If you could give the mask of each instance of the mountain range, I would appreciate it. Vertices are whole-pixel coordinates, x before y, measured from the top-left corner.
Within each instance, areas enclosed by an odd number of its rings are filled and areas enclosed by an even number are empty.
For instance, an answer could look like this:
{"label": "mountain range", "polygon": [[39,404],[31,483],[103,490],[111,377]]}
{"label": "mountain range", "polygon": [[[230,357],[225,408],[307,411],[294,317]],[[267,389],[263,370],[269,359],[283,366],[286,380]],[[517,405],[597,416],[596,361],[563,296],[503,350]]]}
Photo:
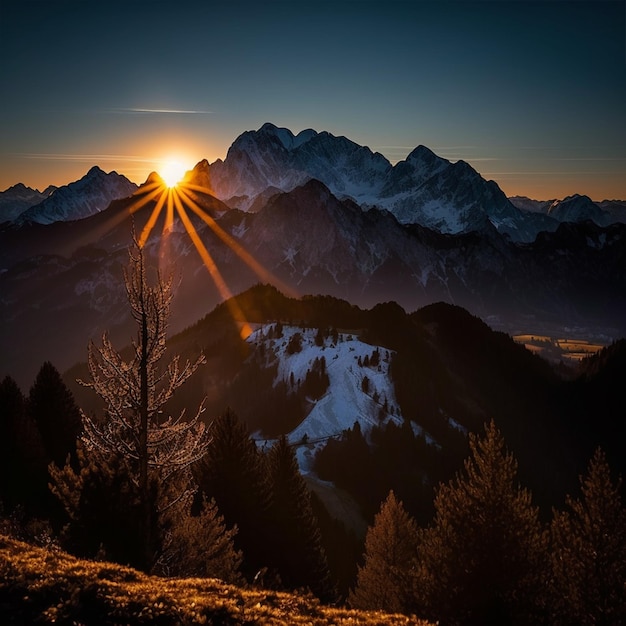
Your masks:
{"label": "mountain range", "polygon": [[[533,200],[507,199],[495,182],[485,180],[465,162],[451,163],[420,145],[403,161],[392,165],[381,155],[346,138],[309,130],[296,134],[267,123],[257,131],[245,132],[234,141],[224,161],[200,161],[185,177],[202,209],[213,218],[228,238],[250,254],[266,272],[257,273],[199,217],[190,218],[233,294],[260,282],[272,282],[290,294],[329,294],[366,307],[393,300],[409,312],[439,300],[461,305],[499,329],[534,331],[547,327],[599,334],[606,341],[626,335],[625,225],[619,222],[623,203],[614,201],[598,205],[581,195],[540,206]],[[116,341],[128,341],[131,332],[121,276],[132,231],[141,232],[157,202],[148,198],[154,174],[139,188],[122,176],[93,168],[80,181],[43,194],[43,199],[0,227],[0,373],[12,373],[22,384],[29,384],[42,360],[51,359],[64,369],[84,357],[87,342],[108,328]],[[181,224],[176,221],[165,251],[160,236],[162,221],[157,223],[146,249],[155,259],[167,257],[180,279],[173,307],[172,332],[182,330],[223,300]],[[16,186],[0,194],[0,204],[26,191]],[[130,215],[139,198],[146,200],[142,209]]]}
{"label": "mountain range", "polygon": [[[351,199],[365,210],[375,208],[389,210],[401,224],[418,224],[443,233],[454,234],[486,229],[489,224],[516,241],[532,242],[540,231],[555,231],[559,223],[591,220],[601,226],[626,221],[626,201],[606,200],[596,203],[586,196],[575,194],[562,200],[540,201],[518,196],[508,199],[494,181],[487,181],[464,161],[451,162],[438,156],[425,146],[419,145],[405,159],[393,165],[382,155],[343,137],[308,129],[294,135],[290,130],[266,123],[259,130],[243,132],[232,144],[224,161],[202,161],[186,176],[231,207],[253,212],[260,209],[273,193],[290,191],[311,179],[320,180],[339,199]],[[81,219],[104,209],[112,201],[132,194],[138,187],[116,172],[106,174],[96,165],[79,181],[59,188],[49,187],[42,193],[19,184],[0,193],[0,221],[49,223],[56,221]]]}
{"label": "mountain range", "polygon": [[59,221],[70,221],[88,217],[108,207],[111,201],[132,195],[137,189],[137,185],[115,172],[106,173],[97,166],[93,166],[86,175],[77,181],[61,187],[49,187],[41,193],[21,185],[16,185],[0,194],[0,221],[11,221],[19,226],[32,223],[47,224]]}
{"label": "mountain range", "polygon": [[30,208],[38,204],[50,196],[57,187],[51,186],[47,187],[43,192],[26,186],[21,182],[0,193],[0,223],[5,222],[11,222],[17,219],[19,216]]}

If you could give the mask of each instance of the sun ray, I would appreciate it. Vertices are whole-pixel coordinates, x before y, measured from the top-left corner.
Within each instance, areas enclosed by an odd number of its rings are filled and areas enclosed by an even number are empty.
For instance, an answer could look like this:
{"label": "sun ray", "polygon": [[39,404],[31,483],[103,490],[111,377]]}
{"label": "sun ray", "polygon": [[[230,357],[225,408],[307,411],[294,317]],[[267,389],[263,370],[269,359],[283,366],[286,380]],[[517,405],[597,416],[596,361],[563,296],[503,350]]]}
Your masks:
{"label": "sun ray", "polygon": [[253,331],[238,303],[207,248],[201,239],[188,214],[187,208],[201,219],[222,242],[227,246],[264,282],[275,284],[284,293],[291,296],[298,296],[293,290],[260,264],[236,239],[219,226],[215,219],[196,202],[196,193],[207,194],[206,188],[184,181],[171,186],[162,180],[153,180],[141,187],[133,196],[131,203],[103,226],[107,232],[130,215],[132,216],[151,202],[155,203],[138,239],[140,247],[145,246],[161,214],[165,211],[165,217],[161,234],[159,265],[168,265],[170,246],[169,235],[173,232],[175,216],[178,216],[206,268],[222,299],[227,306],[234,321],[238,324],[241,337],[246,338]]}
{"label": "sun ray", "polygon": [[157,196],[163,192],[163,185],[154,184],[157,186],[155,188],[152,184],[145,189],[141,188],[143,192],[149,189],[153,189],[147,193],[141,193],[135,202],[130,205],[127,209],[128,212],[132,214],[136,212],[151,201],[155,199]]}
{"label": "sun ray", "polygon": [[166,199],[167,195],[166,193],[162,193],[157,202],[148,221],[145,225],[139,239],[139,247],[142,248],[147,240],[161,212]]}
{"label": "sun ray", "polygon": [[265,268],[230,235],[219,226],[216,221],[199,206],[185,191],[185,185],[181,185],[177,190],[178,194],[183,196],[189,208],[204,221],[223,242],[231,248],[244,263],[264,282],[275,284],[283,293],[292,297],[297,297],[295,291]]}
{"label": "sun ray", "polygon": [[242,325],[240,329],[240,336],[245,339],[251,334],[252,330],[243,313],[228,286],[224,280],[212,257],[204,245],[184,208],[182,203],[178,194],[173,194],[176,210],[187,232],[209,272],[221,296],[229,308],[232,316],[234,320]]}
{"label": "sun ray", "polygon": [[174,200],[177,196],[177,189],[167,189],[167,206],[166,217],[165,222],[163,228],[163,235],[167,235],[171,233],[173,229],[174,217],[174,205],[173,207]]}

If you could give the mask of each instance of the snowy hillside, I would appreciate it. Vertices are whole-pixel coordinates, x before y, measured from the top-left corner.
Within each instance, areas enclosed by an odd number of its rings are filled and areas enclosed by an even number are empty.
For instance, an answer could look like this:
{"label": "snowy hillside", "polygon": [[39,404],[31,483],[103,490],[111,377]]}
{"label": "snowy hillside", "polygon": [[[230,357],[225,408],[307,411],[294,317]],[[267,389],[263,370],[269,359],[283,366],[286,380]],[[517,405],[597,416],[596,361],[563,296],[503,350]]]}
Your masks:
{"label": "snowy hillside", "polygon": [[[318,329],[282,326],[282,336],[277,337],[274,324],[262,325],[249,336],[248,342],[255,345],[258,350],[263,350],[270,364],[278,359],[278,372],[275,384],[281,381],[291,384],[296,388],[305,380],[307,373],[315,369],[315,362],[324,360],[324,368],[328,376],[328,387],[320,399],[309,399],[310,411],[304,420],[287,435],[291,443],[309,443],[297,447],[298,461],[303,472],[309,471],[317,446],[323,446],[327,439],[341,434],[343,430],[348,429],[358,422],[363,432],[367,433],[374,426],[392,420],[401,425],[402,421],[389,372],[391,354],[389,350],[362,342],[355,336],[345,332],[324,338],[322,346],[316,340]],[[295,351],[296,343],[301,349]]]}

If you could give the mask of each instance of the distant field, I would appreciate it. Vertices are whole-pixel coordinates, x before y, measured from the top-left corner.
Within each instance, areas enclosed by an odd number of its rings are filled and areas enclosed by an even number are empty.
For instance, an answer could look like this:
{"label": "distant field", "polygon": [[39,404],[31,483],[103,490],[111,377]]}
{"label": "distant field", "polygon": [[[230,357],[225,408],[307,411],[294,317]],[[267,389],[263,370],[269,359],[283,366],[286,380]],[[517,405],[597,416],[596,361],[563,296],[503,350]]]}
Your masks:
{"label": "distant field", "polygon": [[601,350],[606,345],[599,343],[593,343],[589,341],[578,339],[558,338],[537,334],[520,334],[512,336],[514,340],[523,345],[530,351],[552,361],[576,362]]}

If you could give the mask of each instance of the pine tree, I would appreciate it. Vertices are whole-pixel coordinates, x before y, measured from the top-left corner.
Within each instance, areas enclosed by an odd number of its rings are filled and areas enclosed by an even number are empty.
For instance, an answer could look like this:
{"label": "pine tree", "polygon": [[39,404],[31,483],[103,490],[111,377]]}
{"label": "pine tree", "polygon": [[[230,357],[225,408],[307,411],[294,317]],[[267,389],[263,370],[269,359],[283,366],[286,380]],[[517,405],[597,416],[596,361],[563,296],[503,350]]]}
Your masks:
{"label": "pine tree", "polygon": [[47,489],[47,461],[39,433],[36,426],[27,410],[27,401],[17,384],[11,377],[7,376],[0,384],[0,499],[7,513],[17,506],[24,506],[28,513],[42,514],[46,503]]}
{"label": "pine tree", "polygon": [[218,578],[232,584],[239,584],[243,582],[239,569],[242,562],[242,553],[234,548],[234,539],[238,528],[227,529],[214,500],[204,500],[198,515],[194,515],[187,509],[173,520],[170,541],[159,565],[163,573],[169,576],[200,577]]}
{"label": "pine tree", "polygon": [[263,568],[269,565],[268,524],[268,514],[270,503],[270,496],[262,458],[247,428],[231,410],[227,410],[212,422],[211,431],[212,438],[205,454],[193,470],[199,489],[196,499],[214,499],[227,527],[237,526],[238,532],[234,539],[235,547],[243,552],[242,572],[250,580]]}
{"label": "pine tree", "polygon": [[208,438],[200,418],[202,406],[190,420],[182,413],[176,418],[162,416],[166,403],[205,359],[201,355],[194,364],[188,362],[181,368],[178,355],[164,365],[167,325],[172,297],[171,280],[164,280],[158,272],[153,285],[149,284],[143,250],[136,241],[129,251],[130,263],[124,274],[126,291],[133,318],[138,327],[137,339],[132,342],[132,357],[128,362],[116,351],[105,332],[100,349],[91,343],[88,351],[91,380],[83,384],[94,389],[105,401],[106,413],[102,421],[82,414],[84,429],[82,440],[87,451],[98,451],[104,459],[121,458],[125,474],[137,490],[140,506],[140,541],[143,547],[143,569],[150,570],[158,556],[155,551],[158,541],[154,538],[153,484],[159,482],[162,495],[167,495],[167,500],[159,504],[161,510],[189,497],[194,490],[190,466],[202,456],[208,444]]}
{"label": "pine tree", "polygon": [[525,624],[538,622],[541,606],[541,592],[545,585],[546,535],[538,519],[538,509],[531,504],[531,493],[516,483],[517,463],[512,454],[506,451],[503,439],[492,421],[482,439],[470,434],[471,456],[465,461],[464,470],[448,483],[439,486],[434,503],[436,515],[431,526],[420,532],[415,582],[416,612],[445,624]]}
{"label": "pine tree", "polygon": [[414,603],[412,597],[413,590],[411,585],[412,573],[415,566],[418,531],[416,523],[405,511],[402,502],[397,500],[392,490],[375,517],[373,526],[368,529],[365,542],[364,564],[358,568],[356,587],[349,593],[348,602],[352,607],[365,610],[383,610],[389,612],[408,612]]}
{"label": "pine tree", "polygon": [[320,326],[319,328],[318,326],[317,332],[315,338],[315,344],[319,347],[323,346],[325,342],[325,333],[324,329]]}
{"label": "pine tree", "polygon": [[291,336],[286,348],[286,354],[291,355],[301,352],[302,348],[302,336],[298,331]]}
{"label": "pine tree", "polygon": [[605,625],[626,624],[626,510],[622,504],[620,494],[621,478],[613,484],[609,467],[603,452],[598,448],[589,464],[587,475],[581,478],[581,497],[577,499],[567,496],[567,510],[561,512],[555,511],[551,527],[552,600],[552,624]]}
{"label": "pine tree", "polygon": [[37,426],[48,458],[48,462],[61,466],[65,463],[69,454],[72,463],[76,463],[76,444],[82,430],[81,414],[72,394],[63,381],[58,371],[48,360],[42,365],[30,390],[29,397],[29,411]]}
{"label": "pine tree", "polygon": [[62,544],[66,550],[86,558],[102,558],[143,569],[148,569],[145,554],[147,546],[153,554],[159,553],[160,543],[158,517],[156,506],[159,496],[159,483],[153,477],[150,483],[150,531],[148,535],[152,543],[146,546],[144,511],[137,482],[129,474],[129,468],[121,454],[101,451],[97,449],[87,449],[83,442],[79,442],[77,452],[79,471],[75,471],[69,463],[62,468],[50,465],[51,489],[63,506],[69,519],[63,530],[61,537]]}
{"label": "pine tree", "polygon": [[313,512],[310,493],[300,472],[293,449],[288,443],[283,435],[267,454],[267,468],[271,491],[270,518],[271,522],[272,564],[276,567],[282,583],[287,589],[308,588],[320,598],[327,601],[333,599],[336,595],[332,585],[325,553],[321,543],[321,536],[317,520]]}

